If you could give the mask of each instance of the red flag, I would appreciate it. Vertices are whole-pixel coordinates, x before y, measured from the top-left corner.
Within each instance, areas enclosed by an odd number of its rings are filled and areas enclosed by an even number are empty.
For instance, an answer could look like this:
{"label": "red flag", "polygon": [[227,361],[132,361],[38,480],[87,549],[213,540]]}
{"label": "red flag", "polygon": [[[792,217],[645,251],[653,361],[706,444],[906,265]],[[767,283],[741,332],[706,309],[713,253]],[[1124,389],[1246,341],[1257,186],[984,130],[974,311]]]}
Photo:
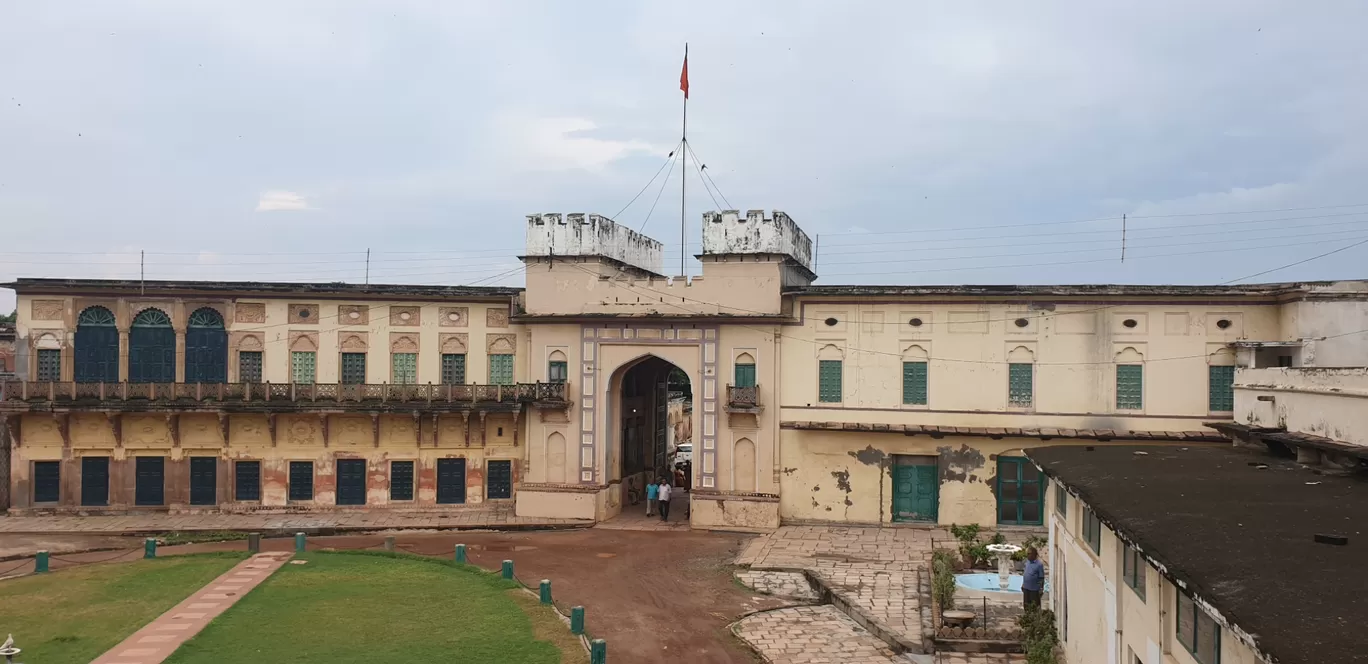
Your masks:
{"label": "red flag", "polygon": [[688,67],[687,58],[687,45],[682,69],[680,79],[680,88],[683,92],[686,100],[688,99],[689,93]]}

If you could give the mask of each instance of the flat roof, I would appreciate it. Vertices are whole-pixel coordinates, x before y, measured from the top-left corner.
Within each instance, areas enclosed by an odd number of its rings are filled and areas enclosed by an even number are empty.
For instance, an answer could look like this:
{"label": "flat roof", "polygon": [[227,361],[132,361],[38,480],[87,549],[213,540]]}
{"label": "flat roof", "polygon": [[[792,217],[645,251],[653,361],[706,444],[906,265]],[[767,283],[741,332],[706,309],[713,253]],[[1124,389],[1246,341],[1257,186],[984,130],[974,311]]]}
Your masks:
{"label": "flat roof", "polygon": [[[1064,297],[1069,296],[1186,296],[1273,296],[1303,292],[1314,287],[1331,286],[1344,281],[1320,281],[1225,285],[1138,285],[1118,284],[1034,285],[814,285],[786,290],[788,294],[814,296],[909,296],[946,295]],[[1344,293],[1350,295],[1362,296],[1362,293]]]}
{"label": "flat roof", "polygon": [[[1321,475],[1292,461],[1243,447],[1196,446],[1043,447],[1024,450],[1029,458],[1088,505],[1119,537],[1135,546],[1168,578],[1215,609],[1231,625],[1253,637],[1256,649],[1280,664],[1366,662],[1363,628],[1368,624],[1368,581],[1363,562],[1368,559],[1368,482],[1360,476]],[[1348,536],[1348,546],[1320,544],[1312,538],[1321,533]]]}
{"label": "flat roof", "polygon": [[393,297],[443,299],[478,298],[509,298],[523,291],[520,287],[371,284],[300,282],[256,282],[252,281],[136,280],[24,278],[19,278],[11,283],[2,283],[0,287],[28,293],[82,292],[119,294],[149,292],[161,294],[203,293],[244,294],[277,297],[304,296],[312,295],[350,297]]}

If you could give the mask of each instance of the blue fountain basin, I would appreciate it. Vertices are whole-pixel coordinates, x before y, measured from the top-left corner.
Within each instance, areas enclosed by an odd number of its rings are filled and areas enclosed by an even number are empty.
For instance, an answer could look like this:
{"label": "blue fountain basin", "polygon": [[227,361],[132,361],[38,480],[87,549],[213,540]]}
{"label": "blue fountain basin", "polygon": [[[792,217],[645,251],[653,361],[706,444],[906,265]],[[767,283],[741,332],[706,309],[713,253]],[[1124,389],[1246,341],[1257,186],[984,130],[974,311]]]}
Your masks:
{"label": "blue fountain basin", "polygon": [[[1000,588],[1000,581],[998,573],[970,573],[968,574],[956,574],[956,586],[976,591],[991,592],[1020,593],[1023,581],[1023,576],[1019,574],[1009,574],[1008,579],[1008,587],[1005,591]],[[1045,585],[1045,591],[1049,592],[1049,585],[1048,580]]]}

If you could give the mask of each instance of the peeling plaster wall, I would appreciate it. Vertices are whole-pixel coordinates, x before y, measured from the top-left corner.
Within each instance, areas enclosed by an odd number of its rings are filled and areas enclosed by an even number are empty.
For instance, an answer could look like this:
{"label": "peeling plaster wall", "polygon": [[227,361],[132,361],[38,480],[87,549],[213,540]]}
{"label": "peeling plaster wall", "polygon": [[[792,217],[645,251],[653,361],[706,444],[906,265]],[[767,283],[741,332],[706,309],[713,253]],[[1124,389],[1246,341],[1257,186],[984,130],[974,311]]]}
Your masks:
{"label": "peeling plaster wall", "polygon": [[812,242],[805,232],[784,212],[775,210],[771,217],[766,217],[763,210],[749,210],[743,218],[736,209],[717,212],[706,212],[703,216],[703,254],[769,254],[786,256],[811,270]]}
{"label": "peeling plaster wall", "polygon": [[1235,422],[1268,427],[1283,427],[1289,431],[1311,434],[1353,444],[1368,446],[1368,368],[1265,368],[1237,370],[1235,382]]}
{"label": "peeling plaster wall", "polygon": [[525,252],[526,256],[551,257],[555,256],[576,257],[603,256],[657,274],[663,274],[662,243],[616,223],[611,219],[595,214],[572,213],[568,214],[549,213],[528,215]]}

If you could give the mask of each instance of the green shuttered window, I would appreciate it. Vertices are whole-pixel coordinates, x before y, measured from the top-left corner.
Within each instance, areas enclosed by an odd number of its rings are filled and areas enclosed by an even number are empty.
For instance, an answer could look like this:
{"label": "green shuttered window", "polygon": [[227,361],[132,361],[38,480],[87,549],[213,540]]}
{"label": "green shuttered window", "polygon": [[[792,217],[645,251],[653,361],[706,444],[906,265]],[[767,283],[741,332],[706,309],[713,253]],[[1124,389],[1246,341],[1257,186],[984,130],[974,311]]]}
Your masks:
{"label": "green shuttered window", "polygon": [[296,351],[291,353],[292,379],[294,383],[309,384],[316,382],[316,353],[311,351]]}
{"label": "green shuttered window", "polygon": [[1029,363],[1010,363],[1009,368],[1009,406],[1018,407],[1030,407],[1033,403],[1033,365]]}
{"label": "green shuttered window", "polygon": [[1210,615],[1196,605],[1191,598],[1183,594],[1177,594],[1177,618],[1176,631],[1177,639],[1188,652],[1192,654],[1194,659],[1202,664],[1219,664],[1220,640],[1221,628]]}
{"label": "green shuttered window", "polygon": [[466,380],[465,376],[466,370],[466,356],[463,354],[442,354],[442,380],[443,384],[454,385],[464,384]]}
{"label": "green shuttered window", "polygon": [[819,360],[819,401],[826,403],[838,403],[842,401],[842,360]]}
{"label": "green shuttered window", "polygon": [[928,405],[928,364],[924,362],[903,362],[903,403],[907,405]]}
{"label": "green shuttered window", "polygon": [[734,386],[743,388],[756,387],[756,366],[753,364],[743,364],[735,364]]}
{"label": "green shuttered window", "polygon": [[1143,408],[1143,365],[1130,364],[1132,365],[1116,365],[1116,408],[1126,410],[1139,410]]}
{"label": "green shuttered window", "polygon": [[548,381],[552,383],[566,383],[568,379],[568,363],[564,361],[550,361],[548,368]]}
{"label": "green shuttered window", "polygon": [[509,385],[513,384],[514,372],[514,356],[511,354],[498,354],[489,356],[489,382],[493,385]]}
{"label": "green shuttered window", "polygon": [[417,381],[417,353],[392,353],[392,383],[397,384],[415,384]]}
{"label": "green shuttered window", "polygon": [[1233,383],[1235,371],[1235,366],[1209,366],[1209,411],[1214,412],[1232,412],[1234,404],[1233,397]]}

